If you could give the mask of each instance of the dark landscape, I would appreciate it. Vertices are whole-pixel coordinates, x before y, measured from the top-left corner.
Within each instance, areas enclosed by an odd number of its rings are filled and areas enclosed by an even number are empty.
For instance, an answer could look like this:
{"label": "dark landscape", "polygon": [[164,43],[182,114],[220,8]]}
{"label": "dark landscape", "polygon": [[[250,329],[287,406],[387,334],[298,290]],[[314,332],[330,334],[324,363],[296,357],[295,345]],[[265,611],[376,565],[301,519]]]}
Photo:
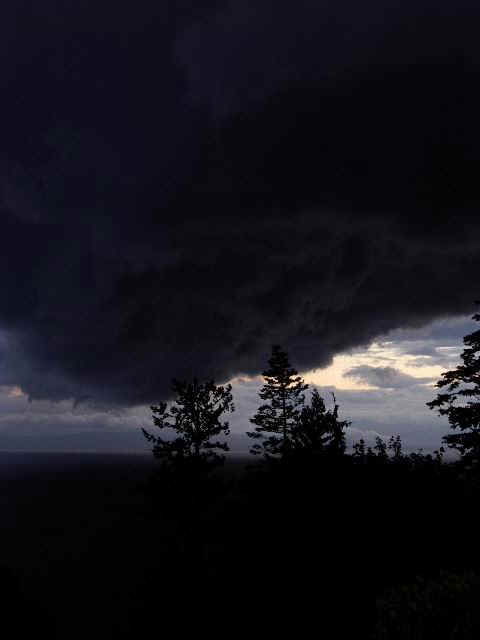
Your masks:
{"label": "dark landscape", "polygon": [[[478,631],[477,603],[480,590],[478,546],[476,542],[476,510],[471,508],[479,498],[479,483],[433,463],[418,462],[416,467],[372,462],[371,468],[352,465],[351,459],[257,477],[242,476],[235,467],[245,468],[246,459],[228,461],[222,480],[234,482],[230,489],[208,498],[196,514],[171,515],[160,494],[154,506],[140,490],[152,468],[151,460],[138,456],[3,454],[1,478],[2,499],[1,566],[3,625],[17,637],[100,638],[151,637],[161,625],[165,633],[204,631],[220,636],[227,623],[247,634],[250,625],[265,632],[289,629],[304,634],[313,623],[328,632],[368,638],[414,638],[424,623],[424,637],[473,638]],[[466,621],[471,625],[463,635],[451,635],[453,627]],[[288,600],[279,619],[277,604],[283,594]],[[217,612],[214,622],[207,613],[212,606]]]}
{"label": "dark landscape", "polygon": [[386,0],[137,0],[1,0],[0,11],[0,633],[6,639],[108,640],[227,636],[386,640],[475,640],[480,637],[480,558],[477,523],[480,494],[480,38],[480,7],[470,1]]}

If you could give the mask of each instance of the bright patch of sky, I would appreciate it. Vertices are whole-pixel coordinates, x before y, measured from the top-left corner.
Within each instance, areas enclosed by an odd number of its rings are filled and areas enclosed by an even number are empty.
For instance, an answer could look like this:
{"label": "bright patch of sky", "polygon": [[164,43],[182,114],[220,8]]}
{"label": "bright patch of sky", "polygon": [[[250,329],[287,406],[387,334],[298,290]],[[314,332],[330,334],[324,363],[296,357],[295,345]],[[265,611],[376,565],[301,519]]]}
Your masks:
{"label": "bright patch of sky", "polygon": [[[301,373],[307,383],[318,388],[327,401],[332,398],[333,392],[340,407],[340,416],[352,421],[348,436],[350,442],[363,438],[372,443],[377,435],[387,438],[400,433],[406,449],[413,450],[420,448],[431,450],[440,447],[442,438],[449,430],[448,422],[429,409],[425,404],[434,398],[436,393],[434,385],[444,371],[454,368],[460,361],[464,336],[478,329],[478,325],[469,317],[440,318],[426,327],[401,329],[379,337],[371,345],[337,355],[329,367]],[[244,430],[245,414],[252,416],[258,405],[258,391],[262,379],[237,378],[233,383],[239,411],[232,421],[232,428],[239,431]]]}
{"label": "bright patch of sky", "polygon": [[[362,370],[377,369],[381,372],[394,370],[412,378],[420,384],[433,386],[443,372],[457,365],[463,348],[462,337],[476,329],[475,323],[468,317],[440,319],[421,329],[407,329],[395,330],[363,349],[356,349],[348,353],[337,355],[329,367],[303,373],[306,381],[317,386],[333,386],[340,390],[369,390],[385,387],[385,384],[375,384],[372,377],[368,382],[366,376],[361,375]],[[392,378],[392,388],[397,387]],[[358,376],[351,372],[358,371]]]}

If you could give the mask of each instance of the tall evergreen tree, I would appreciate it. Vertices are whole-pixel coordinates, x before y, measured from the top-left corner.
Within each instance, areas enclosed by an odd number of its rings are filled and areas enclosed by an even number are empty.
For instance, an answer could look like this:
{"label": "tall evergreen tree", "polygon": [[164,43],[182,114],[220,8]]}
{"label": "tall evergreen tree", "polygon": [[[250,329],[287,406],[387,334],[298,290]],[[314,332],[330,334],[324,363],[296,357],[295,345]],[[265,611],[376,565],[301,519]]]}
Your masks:
{"label": "tall evergreen tree", "polygon": [[284,456],[292,450],[294,433],[305,401],[304,391],[309,387],[290,364],[287,353],[276,344],[272,348],[272,354],[269,360],[269,368],[262,374],[266,382],[259,392],[260,398],[266,402],[258,410],[254,417],[250,419],[251,423],[256,425],[255,430],[246,434],[252,438],[260,440],[250,448],[253,455],[262,453],[268,458],[275,456]]}
{"label": "tall evergreen tree", "polygon": [[165,401],[156,406],[150,406],[153,413],[152,418],[155,426],[162,430],[166,429],[177,436],[168,438],[154,435],[145,429],[142,429],[144,435],[149,442],[153,444],[153,453],[162,463],[165,470],[200,471],[206,471],[224,462],[224,457],[218,454],[218,450],[228,451],[228,444],[213,438],[229,435],[229,422],[220,420],[223,413],[235,411],[231,391],[231,385],[217,387],[213,381],[201,383],[195,378],[192,382],[173,380],[172,387],[176,397],[169,410]]}
{"label": "tall evergreen tree", "polygon": [[[461,355],[462,364],[458,365],[455,369],[442,374],[442,379],[437,382],[436,386],[441,389],[446,388],[446,392],[438,393],[437,398],[426,404],[432,409],[436,408],[440,414],[447,417],[452,429],[459,432],[447,435],[443,439],[448,446],[459,451],[465,462],[480,462],[480,329],[462,338],[466,347]],[[480,313],[476,313],[471,318],[480,322]]]}

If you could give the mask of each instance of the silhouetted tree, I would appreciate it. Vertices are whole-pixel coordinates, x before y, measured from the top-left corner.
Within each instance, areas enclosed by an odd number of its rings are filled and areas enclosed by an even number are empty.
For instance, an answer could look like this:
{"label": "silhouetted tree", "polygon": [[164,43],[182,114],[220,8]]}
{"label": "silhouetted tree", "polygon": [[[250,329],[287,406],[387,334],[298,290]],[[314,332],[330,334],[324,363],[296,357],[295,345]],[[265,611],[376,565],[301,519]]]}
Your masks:
{"label": "silhouetted tree", "polygon": [[395,436],[391,436],[388,442],[388,450],[392,452],[391,456],[394,461],[400,460],[404,457],[402,450],[402,443],[401,438],[399,434]]}
{"label": "silhouetted tree", "polygon": [[168,438],[152,435],[147,429],[142,429],[144,435],[149,442],[153,443],[153,455],[163,463],[165,469],[186,472],[207,471],[223,463],[224,459],[217,451],[228,451],[228,443],[212,439],[218,436],[229,434],[229,422],[221,420],[222,414],[235,411],[231,391],[231,385],[217,387],[212,380],[200,384],[196,378],[191,382],[173,380],[172,389],[176,397],[172,406],[168,410],[166,401],[151,407],[154,425],[161,430],[167,429],[176,433],[178,437]]}
{"label": "silhouetted tree", "polygon": [[401,456],[401,440],[399,435],[397,438],[391,437],[388,443],[378,435],[375,439],[375,444],[373,447],[369,446],[367,447],[364,439],[360,439],[360,441],[353,444],[353,450],[352,457],[354,461],[366,464],[373,464],[377,465],[381,463],[389,462],[388,449],[393,450],[396,457]]}
{"label": "silhouetted tree", "polygon": [[339,406],[336,402],[335,394],[333,394],[334,405],[333,409],[327,409],[324,400],[315,388],[312,393],[310,404],[302,408],[297,422],[292,431],[292,443],[296,452],[311,453],[325,452],[343,455],[346,449],[345,430],[351,423],[347,420],[341,421],[338,417]]}
{"label": "silhouetted tree", "polygon": [[406,469],[430,469],[443,467],[443,458],[445,450],[441,447],[432,453],[424,454],[422,449],[408,454],[404,453],[400,434],[389,438],[388,442],[379,436],[375,437],[375,445],[372,447],[367,447],[363,439],[353,444],[353,449],[352,458],[355,463],[373,465],[378,471],[379,465],[389,465],[396,464],[402,466]]}
{"label": "silhouetted tree", "polygon": [[[451,428],[460,432],[447,435],[443,439],[448,446],[459,451],[464,461],[470,463],[474,461],[480,462],[480,329],[462,338],[466,347],[461,355],[462,364],[458,365],[455,369],[442,374],[442,379],[437,382],[436,387],[441,389],[445,388],[446,392],[438,394],[436,399],[426,404],[432,409],[436,408],[439,414],[447,416]],[[472,318],[480,322],[480,313],[475,313]]]}
{"label": "silhouetted tree", "polygon": [[365,441],[362,437],[358,442],[353,442],[353,451],[352,456],[354,460],[358,460],[363,463],[366,461],[366,454],[367,450]]}
{"label": "silhouetted tree", "polygon": [[275,344],[272,348],[272,354],[269,360],[269,368],[262,374],[265,379],[265,383],[259,393],[260,398],[267,402],[260,407],[254,417],[250,419],[251,423],[257,425],[253,432],[246,432],[249,437],[256,439],[261,439],[261,443],[254,444],[251,449],[252,454],[259,454],[263,452],[267,458],[278,455],[283,456],[292,451],[294,433],[301,414],[305,398],[303,393],[308,387],[298,373],[290,364],[287,353]]}
{"label": "silhouetted tree", "polygon": [[375,444],[373,448],[376,452],[376,456],[378,460],[384,461],[388,461],[389,458],[388,453],[388,444],[380,436],[376,436],[375,440]]}

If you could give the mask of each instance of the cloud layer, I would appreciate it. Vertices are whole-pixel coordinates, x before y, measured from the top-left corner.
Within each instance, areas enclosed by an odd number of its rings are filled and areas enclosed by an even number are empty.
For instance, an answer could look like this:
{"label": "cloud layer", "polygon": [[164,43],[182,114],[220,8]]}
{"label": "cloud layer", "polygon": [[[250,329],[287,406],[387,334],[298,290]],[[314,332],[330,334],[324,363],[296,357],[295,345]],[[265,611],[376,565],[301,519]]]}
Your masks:
{"label": "cloud layer", "polygon": [[396,389],[414,386],[433,381],[429,378],[418,378],[400,371],[393,367],[377,367],[366,365],[361,365],[350,368],[343,376],[358,380],[374,387]]}
{"label": "cloud layer", "polygon": [[[425,384],[425,372],[437,381],[442,370],[458,365],[463,336],[475,329],[476,323],[463,317],[436,321],[416,330],[404,329],[393,331],[367,349],[354,348],[350,353],[335,357],[332,366],[320,371],[305,372],[304,376],[311,389],[317,387],[330,407],[333,392],[339,405],[342,418],[351,420],[352,424],[347,433],[349,444],[362,438],[372,445],[377,435],[387,438],[400,433],[405,447],[411,451],[423,446],[427,450],[438,448],[449,427],[446,418],[440,418],[425,405],[436,395],[433,386]],[[149,446],[141,434],[140,427],[154,430],[148,406],[121,408],[98,407],[86,402],[37,400],[30,402],[17,386],[0,387],[0,446],[2,450],[148,452]],[[258,394],[262,384],[261,376],[243,377],[232,380],[236,411],[230,416],[231,436],[229,440],[232,453],[246,453],[252,444],[244,433],[251,428],[249,420],[256,412],[261,401]],[[363,376],[363,384],[354,385],[350,377],[342,377],[352,369]]]}
{"label": "cloud layer", "polygon": [[288,9],[264,1],[214,3],[193,9],[189,2],[143,3],[127,11],[110,2],[66,4],[45,0],[39,13],[35,3],[5,2],[0,10],[1,73],[0,234],[0,384],[18,384],[33,398],[93,400],[100,406],[148,403],[168,394],[171,376],[212,375],[219,379],[261,371],[272,342],[286,345],[301,370],[323,365],[337,352],[365,343],[395,327],[417,327],[440,315],[468,313],[479,296],[480,238],[478,216],[478,40],[473,28],[479,12],[468,3],[431,7],[428,3],[314,3],[303,1]]}

